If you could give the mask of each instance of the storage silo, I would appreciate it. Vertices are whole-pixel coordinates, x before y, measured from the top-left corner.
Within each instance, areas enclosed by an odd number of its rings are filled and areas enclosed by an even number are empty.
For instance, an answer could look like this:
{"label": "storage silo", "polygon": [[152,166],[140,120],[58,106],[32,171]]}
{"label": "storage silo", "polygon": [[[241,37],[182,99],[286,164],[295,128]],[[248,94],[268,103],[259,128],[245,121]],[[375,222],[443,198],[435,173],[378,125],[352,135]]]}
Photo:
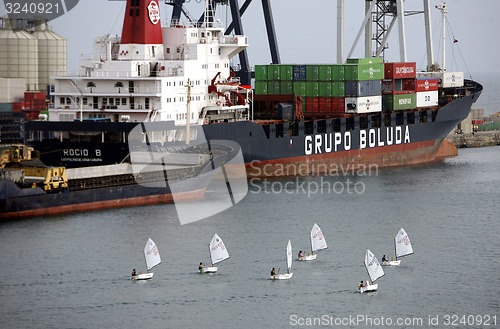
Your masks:
{"label": "storage silo", "polygon": [[7,19],[3,19],[0,25],[0,77],[9,78],[22,78],[26,79],[26,90],[39,90],[38,81],[38,40],[25,30],[18,29]]}
{"label": "storage silo", "polygon": [[67,46],[66,39],[49,29],[46,22],[37,22],[35,25],[35,30],[31,33],[38,41],[38,82],[40,90],[45,90],[50,83],[50,78],[56,76],[64,76],[67,72]]}

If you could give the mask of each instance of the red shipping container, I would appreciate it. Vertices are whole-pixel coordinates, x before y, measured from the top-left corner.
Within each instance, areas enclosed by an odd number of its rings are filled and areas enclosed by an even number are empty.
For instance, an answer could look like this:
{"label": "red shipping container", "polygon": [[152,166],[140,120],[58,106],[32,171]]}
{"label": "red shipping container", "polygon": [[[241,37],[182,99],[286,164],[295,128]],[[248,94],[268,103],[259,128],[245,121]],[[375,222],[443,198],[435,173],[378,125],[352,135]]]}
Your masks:
{"label": "red shipping container", "polygon": [[331,98],[327,97],[320,97],[319,100],[319,112],[323,113],[327,113],[331,112]]}
{"label": "red shipping container", "polygon": [[438,79],[418,78],[420,79],[416,79],[416,91],[419,92],[430,91],[434,91],[438,90]]}
{"label": "red shipping container", "polygon": [[345,111],[345,98],[343,97],[333,97],[332,100],[332,112],[337,113],[344,113]]}
{"label": "red shipping container", "polygon": [[384,75],[385,79],[395,79],[412,78],[416,78],[416,62],[395,62],[391,63],[384,63],[384,67],[385,73]]}
{"label": "red shipping container", "polygon": [[409,78],[407,79],[403,79],[403,90],[408,91],[415,92],[415,79],[413,78]]}
{"label": "red shipping container", "polygon": [[317,113],[319,110],[319,98],[315,97],[307,97],[306,100],[306,113]]}
{"label": "red shipping container", "polygon": [[24,106],[24,102],[13,102],[12,105],[12,111],[15,112],[20,112],[25,108]]}
{"label": "red shipping container", "polygon": [[25,101],[36,100],[34,99],[41,100],[45,100],[46,98],[46,93],[42,91],[26,91],[24,94],[24,99]]}

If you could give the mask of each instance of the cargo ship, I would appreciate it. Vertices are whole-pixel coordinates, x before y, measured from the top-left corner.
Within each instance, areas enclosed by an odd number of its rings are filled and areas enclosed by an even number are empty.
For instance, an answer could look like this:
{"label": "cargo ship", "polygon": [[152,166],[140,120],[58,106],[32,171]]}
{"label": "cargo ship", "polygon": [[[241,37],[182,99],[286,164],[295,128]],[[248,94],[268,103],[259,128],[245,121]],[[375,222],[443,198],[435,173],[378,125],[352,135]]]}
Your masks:
{"label": "cargo ship", "polygon": [[465,78],[462,72],[448,72],[443,68],[433,71],[418,71],[415,62],[388,62],[379,57],[349,58],[343,63],[328,65],[304,64],[272,64],[255,66],[255,82],[246,85],[237,77],[233,58],[248,46],[247,36],[225,33],[211,1],[206,1],[203,20],[186,23],[172,21],[162,28],[158,0],[127,2],[121,37],[109,35],[95,39],[93,56],[82,61],[80,73],[73,75],[54,77],[55,84],[51,93],[52,103],[48,120],[29,121],[25,126],[28,143],[40,151],[42,162],[56,166],[73,167],[106,165],[130,161],[129,146],[130,132],[140,123],[148,123],[153,131],[147,141],[161,150],[187,143],[197,144],[212,140],[229,140],[237,143],[241,148],[249,177],[253,177],[328,173],[343,166],[358,167],[369,165],[384,167],[430,163],[456,154],[456,150],[444,137],[467,116],[482,90],[481,84]]}
{"label": "cargo ship", "polygon": [[135,206],[186,202],[203,198],[205,190],[215,175],[215,169],[230,160],[236,151],[227,145],[214,145],[206,145],[188,146],[171,153],[162,153],[162,158],[151,158],[151,152],[142,152],[136,149],[133,156],[136,160],[134,165],[127,163],[68,169],[64,167],[45,166],[38,158],[38,153],[33,148],[19,144],[0,147],[0,220],[8,220],[40,216],[57,215],[79,212]]}

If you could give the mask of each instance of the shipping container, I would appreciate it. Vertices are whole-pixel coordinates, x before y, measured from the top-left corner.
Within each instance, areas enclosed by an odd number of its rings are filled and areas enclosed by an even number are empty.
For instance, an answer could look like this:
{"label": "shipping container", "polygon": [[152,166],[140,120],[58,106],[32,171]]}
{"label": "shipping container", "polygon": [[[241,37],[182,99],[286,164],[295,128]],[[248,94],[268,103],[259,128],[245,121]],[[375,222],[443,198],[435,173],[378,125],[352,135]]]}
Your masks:
{"label": "shipping container", "polygon": [[348,58],[346,61],[346,63],[351,64],[381,64],[383,63],[383,59],[380,57],[370,57],[368,58]]}
{"label": "shipping container", "polygon": [[357,97],[362,96],[360,97],[371,96],[377,96],[381,95],[381,80],[363,80],[361,81],[345,81],[345,96],[350,97]]}
{"label": "shipping container", "polygon": [[24,99],[25,101],[34,100],[45,100],[46,98],[46,93],[43,91],[26,91],[24,94]]}
{"label": "shipping container", "polygon": [[306,113],[317,113],[319,110],[319,98],[317,97],[306,97]]}
{"label": "shipping container", "polygon": [[255,94],[258,95],[267,95],[268,93],[268,82],[266,81],[255,81]]}
{"label": "shipping container", "polygon": [[420,108],[421,107],[433,107],[438,105],[438,91],[426,91],[424,92],[417,92],[416,95],[416,106]]}
{"label": "shipping container", "polygon": [[335,97],[344,97],[345,95],[345,85],[344,81],[333,81],[332,84],[332,96]]}
{"label": "shipping container", "polygon": [[330,82],[322,81],[320,82],[319,83],[319,96],[322,97],[331,97],[333,96],[332,91],[332,83]]}
{"label": "shipping container", "polygon": [[266,65],[255,65],[255,80],[258,81],[267,81],[268,79],[268,66]]}
{"label": "shipping container", "polygon": [[293,80],[296,81],[305,81],[306,79],[306,65],[294,65],[293,68]]}
{"label": "shipping container", "polygon": [[332,97],[331,100],[331,108],[333,113],[344,113],[345,111],[345,97]]}
{"label": "shipping container", "polygon": [[278,65],[272,64],[268,66],[268,80],[279,80],[280,78],[280,65]]}
{"label": "shipping container", "polygon": [[319,80],[322,81],[332,81],[333,77],[333,66],[331,65],[320,65],[319,68]]}
{"label": "shipping container", "polygon": [[311,97],[319,97],[319,83],[315,81],[306,81],[306,96]]}
{"label": "shipping container", "polygon": [[294,91],[293,81],[290,81],[287,80],[283,81],[279,81],[280,85],[280,94],[285,95],[291,95],[295,92]]}
{"label": "shipping container", "polygon": [[359,113],[357,114],[365,113],[382,112],[382,96],[369,96],[365,97],[345,97],[345,113]]}
{"label": "shipping container", "polygon": [[280,75],[279,80],[285,81],[289,81],[293,80],[293,65],[281,65],[280,68]]}
{"label": "shipping container", "polygon": [[382,86],[381,88],[382,94],[402,94],[415,93],[415,79],[383,79],[382,82]]}
{"label": "shipping container", "polygon": [[379,64],[346,64],[344,69],[345,71],[345,80],[382,80],[384,77],[384,64],[383,63]]}
{"label": "shipping container", "polygon": [[460,87],[464,86],[464,72],[418,72],[417,75],[418,78],[435,78],[439,80],[439,87],[447,88]]}
{"label": "shipping container", "polygon": [[335,81],[344,81],[345,79],[345,66],[342,64],[334,64],[336,65],[332,65],[332,80]]}
{"label": "shipping container", "polygon": [[309,81],[319,81],[319,70],[320,66],[318,65],[314,65],[308,64],[310,65],[306,65],[306,80]]}
{"label": "shipping container", "polygon": [[305,81],[293,81],[293,86],[294,94],[298,96],[306,96],[307,94],[307,85]]}
{"label": "shipping container", "polygon": [[390,63],[384,63],[384,79],[399,79],[416,78],[416,62],[392,62]]}
{"label": "shipping container", "polygon": [[332,98],[330,97],[320,97],[319,100],[319,107],[318,112],[323,113],[330,113],[332,110]]}
{"label": "shipping container", "polygon": [[383,95],[382,104],[383,109],[388,111],[413,109],[416,108],[416,94],[414,93],[412,94],[403,94]]}
{"label": "shipping container", "polygon": [[419,78],[417,79],[416,80],[416,92],[435,91],[439,90],[438,89],[438,79],[430,78]]}
{"label": "shipping container", "polygon": [[272,94],[270,95],[276,94],[280,94],[281,92],[281,88],[280,81],[268,81],[268,94]]}

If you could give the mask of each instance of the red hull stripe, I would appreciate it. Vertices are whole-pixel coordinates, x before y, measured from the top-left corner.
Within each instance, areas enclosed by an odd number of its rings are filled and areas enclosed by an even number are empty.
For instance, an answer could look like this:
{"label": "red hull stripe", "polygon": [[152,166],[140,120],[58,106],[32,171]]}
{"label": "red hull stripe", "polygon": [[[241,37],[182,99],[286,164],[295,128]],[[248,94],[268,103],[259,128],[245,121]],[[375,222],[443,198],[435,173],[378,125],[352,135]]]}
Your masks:
{"label": "red hull stripe", "polygon": [[[0,213],[0,219],[16,219],[40,216],[57,215],[70,213],[117,208],[161,204],[170,204],[174,202],[173,196],[170,194],[166,194],[162,195],[158,195],[103,201],[79,204],[59,206],[16,212]],[[204,196],[205,189],[196,190],[187,192],[176,193],[175,201],[187,201],[200,199]]]}

